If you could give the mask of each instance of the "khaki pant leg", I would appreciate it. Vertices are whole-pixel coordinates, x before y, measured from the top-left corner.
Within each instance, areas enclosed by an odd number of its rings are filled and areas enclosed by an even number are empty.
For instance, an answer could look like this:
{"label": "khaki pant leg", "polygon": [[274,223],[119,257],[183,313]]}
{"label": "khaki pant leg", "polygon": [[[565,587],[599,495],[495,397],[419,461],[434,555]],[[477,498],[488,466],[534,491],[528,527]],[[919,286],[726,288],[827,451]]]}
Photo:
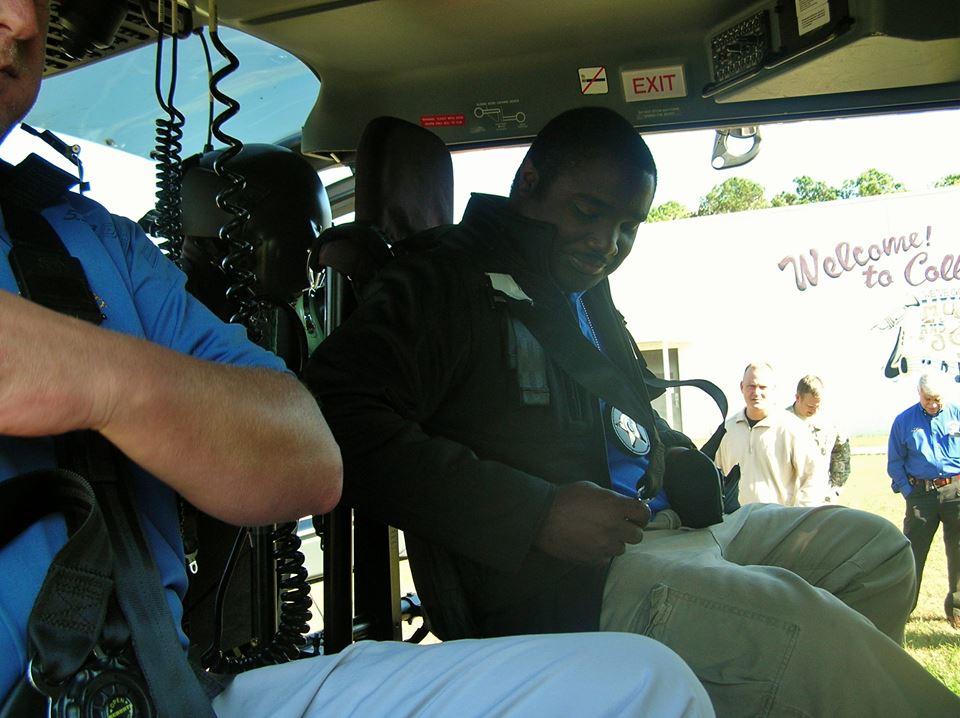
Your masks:
{"label": "khaki pant leg", "polygon": [[[846,539],[819,537],[821,531],[834,530],[804,516],[823,511],[750,505],[726,519],[723,525],[701,531],[673,530],[648,532],[643,542],[612,562],[606,585],[601,620],[602,630],[631,630],[664,642],[681,656],[703,682],[719,716],[960,716],[960,701],[869,620],[829,592],[775,562],[788,563],[782,546],[789,546],[793,564],[812,578],[841,592],[852,603],[877,616],[888,612],[877,609],[878,595],[905,593],[890,599],[897,605],[890,613],[900,615],[908,611],[912,586],[912,556],[901,535],[898,543],[886,537],[887,530],[859,512],[831,509],[836,516],[861,527],[839,531]],[[893,555],[865,560],[861,543],[873,541]]]}
{"label": "khaki pant leg", "polygon": [[726,560],[742,565],[759,564],[784,568],[798,575],[812,585],[824,589],[867,618],[880,630],[896,642],[902,644],[904,627],[913,605],[916,576],[909,542],[895,525],[877,515],[843,507],[789,508],[773,505],[753,505],[739,527],[725,524],[713,530]]}

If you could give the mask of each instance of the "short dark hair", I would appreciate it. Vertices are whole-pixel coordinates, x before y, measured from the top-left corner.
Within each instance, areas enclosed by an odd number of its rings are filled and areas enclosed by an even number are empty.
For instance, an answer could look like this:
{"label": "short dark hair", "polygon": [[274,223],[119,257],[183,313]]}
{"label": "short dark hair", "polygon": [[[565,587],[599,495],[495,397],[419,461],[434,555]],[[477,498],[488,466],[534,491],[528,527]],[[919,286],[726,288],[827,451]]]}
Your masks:
{"label": "short dark hair", "polygon": [[814,375],[806,375],[799,380],[796,393],[801,396],[810,395],[820,399],[823,388],[823,383],[821,379]]}
{"label": "short dark hair", "polygon": [[[656,185],[657,173],[656,164],[648,147],[638,132],[623,116],[612,110],[602,107],[583,107],[566,111],[549,121],[537,135],[526,155],[538,172],[539,182],[535,191],[539,194],[547,189],[557,177],[586,160],[604,157],[622,168],[639,173],[652,173]],[[517,176],[510,191],[512,195],[517,187]]]}

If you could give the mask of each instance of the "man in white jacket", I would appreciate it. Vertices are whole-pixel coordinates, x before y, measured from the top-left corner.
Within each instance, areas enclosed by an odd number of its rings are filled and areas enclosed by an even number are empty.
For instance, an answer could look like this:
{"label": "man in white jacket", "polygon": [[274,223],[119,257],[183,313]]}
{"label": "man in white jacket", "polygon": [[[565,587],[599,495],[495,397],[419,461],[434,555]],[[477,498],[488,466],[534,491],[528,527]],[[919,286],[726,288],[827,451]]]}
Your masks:
{"label": "man in white jacket", "polygon": [[830,492],[821,472],[817,471],[817,453],[810,432],[796,416],[774,405],[775,376],[771,364],[757,361],[746,366],[740,386],[746,407],[725,422],[726,432],[717,451],[717,464],[726,475],[736,466],[740,465],[740,503],[776,503],[788,506],[816,506],[825,503]]}

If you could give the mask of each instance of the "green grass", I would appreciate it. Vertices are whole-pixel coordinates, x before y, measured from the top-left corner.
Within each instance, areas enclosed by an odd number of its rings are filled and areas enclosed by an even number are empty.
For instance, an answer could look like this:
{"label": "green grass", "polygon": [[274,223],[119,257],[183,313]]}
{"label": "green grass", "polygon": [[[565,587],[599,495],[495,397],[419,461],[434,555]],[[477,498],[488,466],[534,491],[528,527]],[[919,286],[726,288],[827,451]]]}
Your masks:
{"label": "green grass", "polygon": [[[918,604],[906,628],[905,646],[909,653],[954,692],[960,695],[960,632],[951,628],[944,617],[943,602],[947,592],[947,571],[941,529],[933,540],[926,564]],[[841,497],[841,503],[883,516],[901,528],[905,505],[901,496],[892,492],[886,472],[886,454],[870,454],[852,456],[852,473]],[[886,444],[886,437],[864,437],[863,441],[852,441],[853,446],[881,446]]]}
{"label": "green grass", "polygon": [[855,449],[867,447],[871,448],[878,447],[886,447],[888,442],[888,434],[865,434],[850,437],[851,446]]}

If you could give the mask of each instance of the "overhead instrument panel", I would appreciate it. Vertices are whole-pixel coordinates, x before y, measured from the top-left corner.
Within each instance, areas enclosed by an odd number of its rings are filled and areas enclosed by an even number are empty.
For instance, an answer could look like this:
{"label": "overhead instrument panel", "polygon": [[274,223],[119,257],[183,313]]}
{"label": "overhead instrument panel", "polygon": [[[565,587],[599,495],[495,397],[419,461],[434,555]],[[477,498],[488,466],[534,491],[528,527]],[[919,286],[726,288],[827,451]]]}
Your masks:
{"label": "overhead instrument panel", "polygon": [[725,29],[711,39],[710,45],[713,82],[708,87],[711,91],[715,91],[739,79],[756,74],[769,59],[772,53],[772,46],[768,10],[763,10]]}
{"label": "overhead instrument panel", "polygon": [[[61,1],[52,3],[49,29],[46,40],[44,76],[48,77],[155,42],[160,18],[168,34],[171,27],[172,5],[169,0],[82,0],[72,0],[68,4]],[[90,35],[93,42],[79,58],[67,51],[70,45],[65,38],[69,27],[73,35]],[[186,8],[178,5],[177,28],[179,33],[187,33],[194,28],[193,13]],[[118,23],[107,22],[118,5],[122,7]],[[72,24],[69,20],[70,9],[82,10]],[[107,32],[108,39],[104,42],[96,42],[100,39],[98,32]],[[77,24],[82,18],[84,25],[81,29]]]}
{"label": "overhead instrument panel", "polygon": [[954,0],[928,0],[922,8],[895,0],[780,0],[755,6],[751,13],[716,28],[708,37],[711,80],[702,87],[701,96],[723,104],[875,91],[906,87],[946,85],[960,81],[960,5]]}

